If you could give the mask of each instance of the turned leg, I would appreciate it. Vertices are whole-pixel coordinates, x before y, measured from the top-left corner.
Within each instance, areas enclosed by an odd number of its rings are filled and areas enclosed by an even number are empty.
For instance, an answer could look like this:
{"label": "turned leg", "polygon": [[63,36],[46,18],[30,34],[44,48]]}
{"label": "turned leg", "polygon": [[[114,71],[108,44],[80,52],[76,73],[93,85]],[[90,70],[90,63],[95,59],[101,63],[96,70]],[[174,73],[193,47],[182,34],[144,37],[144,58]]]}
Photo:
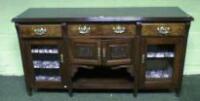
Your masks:
{"label": "turned leg", "polygon": [[32,88],[28,87],[25,89],[27,90],[27,94],[30,96],[32,96],[32,90],[33,92]]}
{"label": "turned leg", "polygon": [[138,78],[137,69],[134,69],[134,75],[135,73],[134,78],[134,97],[137,97],[138,89]]}
{"label": "turned leg", "polygon": [[134,89],[134,97],[137,97],[137,89]]}
{"label": "turned leg", "polygon": [[134,97],[137,97],[138,89],[138,83],[136,78],[135,81],[134,85],[133,89],[134,87],[133,91],[134,89],[133,95],[134,93]]}
{"label": "turned leg", "polygon": [[175,91],[176,96],[179,97],[181,92],[181,88],[176,88]]}
{"label": "turned leg", "polygon": [[72,97],[73,97],[73,94],[72,89],[69,89],[69,96]]}
{"label": "turned leg", "polygon": [[[131,76],[133,78],[134,78],[133,91],[133,96],[136,97],[137,97],[138,87],[138,81],[135,69],[128,68],[127,71]],[[134,67],[133,66],[133,68],[134,68]]]}
{"label": "turned leg", "polygon": [[28,80],[25,81],[26,87],[26,91],[29,96],[32,96],[33,89],[31,88],[29,83],[26,81]]}
{"label": "turned leg", "polygon": [[72,80],[70,78],[69,83],[69,89],[68,87],[69,92],[69,96],[72,97],[73,95],[72,89],[73,90]]}

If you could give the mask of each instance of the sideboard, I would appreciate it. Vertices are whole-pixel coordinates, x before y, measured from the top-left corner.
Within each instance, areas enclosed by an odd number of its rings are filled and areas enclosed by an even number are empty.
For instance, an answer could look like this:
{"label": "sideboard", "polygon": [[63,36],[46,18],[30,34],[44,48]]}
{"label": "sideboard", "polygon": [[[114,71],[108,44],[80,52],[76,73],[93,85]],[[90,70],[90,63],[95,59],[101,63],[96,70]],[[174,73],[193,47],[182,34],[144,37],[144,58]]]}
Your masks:
{"label": "sideboard", "polygon": [[186,50],[187,40],[190,24],[193,18],[177,7],[132,7],[128,8],[31,8],[11,20],[15,23],[20,45],[24,73],[27,90],[29,95],[32,95],[32,90],[43,89],[59,89],[68,90],[70,96],[72,96],[74,90],[131,90],[136,97],[139,90],[146,90],[150,91],[159,90],[166,90],[175,91],[178,96],[181,90],[181,84],[183,76],[184,63]]}

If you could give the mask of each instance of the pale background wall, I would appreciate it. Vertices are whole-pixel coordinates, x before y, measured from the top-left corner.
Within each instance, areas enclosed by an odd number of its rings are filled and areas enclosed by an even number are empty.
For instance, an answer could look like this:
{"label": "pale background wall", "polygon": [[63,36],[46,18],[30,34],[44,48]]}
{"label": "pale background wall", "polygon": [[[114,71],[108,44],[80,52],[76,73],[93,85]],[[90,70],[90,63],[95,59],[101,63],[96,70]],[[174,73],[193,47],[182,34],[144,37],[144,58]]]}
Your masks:
{"label": "pale background wall", "polygon": [[192,24],[189,36],[187,51],[186,58],[185,69],[184,74],[200,74],[200,69],[198,69],[200,66],[200,39],[199,41],[200,35],[200,8],[199,3],[200,5],[200,0],[0,0],[0,75],[23,75],[22,65],[21,60],[18,41],[15,30],[14,25],[11,21],[12,18],[25,10],[32,7],[86,7],[133,7],[154,6],[178,6],[189,14],[193,16],[194,16],[195,20]]}

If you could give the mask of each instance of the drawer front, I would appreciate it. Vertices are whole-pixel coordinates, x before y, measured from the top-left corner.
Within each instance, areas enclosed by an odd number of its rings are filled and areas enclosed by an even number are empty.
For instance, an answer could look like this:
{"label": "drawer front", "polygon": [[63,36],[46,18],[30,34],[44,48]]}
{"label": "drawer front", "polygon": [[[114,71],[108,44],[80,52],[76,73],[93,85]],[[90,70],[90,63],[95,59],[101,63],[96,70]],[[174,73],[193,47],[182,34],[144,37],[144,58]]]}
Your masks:
{"label": "drawer front", "polygon": [[101,34],[100,33],[100,29],[98,25],[96,24],[69,24],[67,28],[69,30],[67,31],[69,36],[93,36]]}
{"label": "drawer front", "polygon": [[45,25],[47,24],[43,25],[42,24],[40,25],[19,25],[19,30],[22,37],[27,38],[42,37],[53,37],[51,38],[56,37],[62,37],[62,25],[60,24],[51,24]]}
{"label": "drawer front", "polygon": [[106,24],[102,26],[103,35],[108,36],[132,36],[136,34],[136,26],[133,24]]}
{"label": "drawer front", "polygon": [[136,26],[133,24],[113,24],[107,23],[109,24],[69,24],[67,30],[68,28],[68,35],[71,36],[132,36],[136,34]]}
{"label": "drawer front", "polygon": [[184,36],[186,32],[186,25],[183,23],[142,23],[142,35],[145,36]]}

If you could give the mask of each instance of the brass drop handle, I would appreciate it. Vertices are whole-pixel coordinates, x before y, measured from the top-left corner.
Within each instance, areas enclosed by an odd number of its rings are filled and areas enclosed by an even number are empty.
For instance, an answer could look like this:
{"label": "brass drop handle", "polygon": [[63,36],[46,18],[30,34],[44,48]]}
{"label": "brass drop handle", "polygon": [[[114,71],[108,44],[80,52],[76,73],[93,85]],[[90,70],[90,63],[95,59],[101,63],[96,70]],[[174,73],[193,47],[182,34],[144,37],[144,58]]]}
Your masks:
{"label": "brass drop handle", "polygon": [[120,25],[117,25],[113,27],[113,32],[117,34],[120,34],[125,32],[126,28],[125,27]]}
{"label": "brass drop handle", "polygon": [[46,35],[47,31],[48,30],[44,27],[40,27],[33,29],[33,30],[36,36],[42,36]]}
{"label": "brass drop handle", "polygon": [[145,54],[142,54],[141,62],[142,64],[145,63]]}
{"label": "brass drop handle", "polygon": [[85,34],[89,33],[91,29],[89,25],[80,25],[78,28],[80,34]]}
{"label": "brass drop handle", "polygon": [[60,62],[63,63],[64,63],[64,56],[61,52],[60,57]]}
{"label": "brass drop handle", "polygon": [[166,35],[170,33],[171,28],[168,26],[160,25],[162,26],[157,27],[157,32],[162,35]]}

